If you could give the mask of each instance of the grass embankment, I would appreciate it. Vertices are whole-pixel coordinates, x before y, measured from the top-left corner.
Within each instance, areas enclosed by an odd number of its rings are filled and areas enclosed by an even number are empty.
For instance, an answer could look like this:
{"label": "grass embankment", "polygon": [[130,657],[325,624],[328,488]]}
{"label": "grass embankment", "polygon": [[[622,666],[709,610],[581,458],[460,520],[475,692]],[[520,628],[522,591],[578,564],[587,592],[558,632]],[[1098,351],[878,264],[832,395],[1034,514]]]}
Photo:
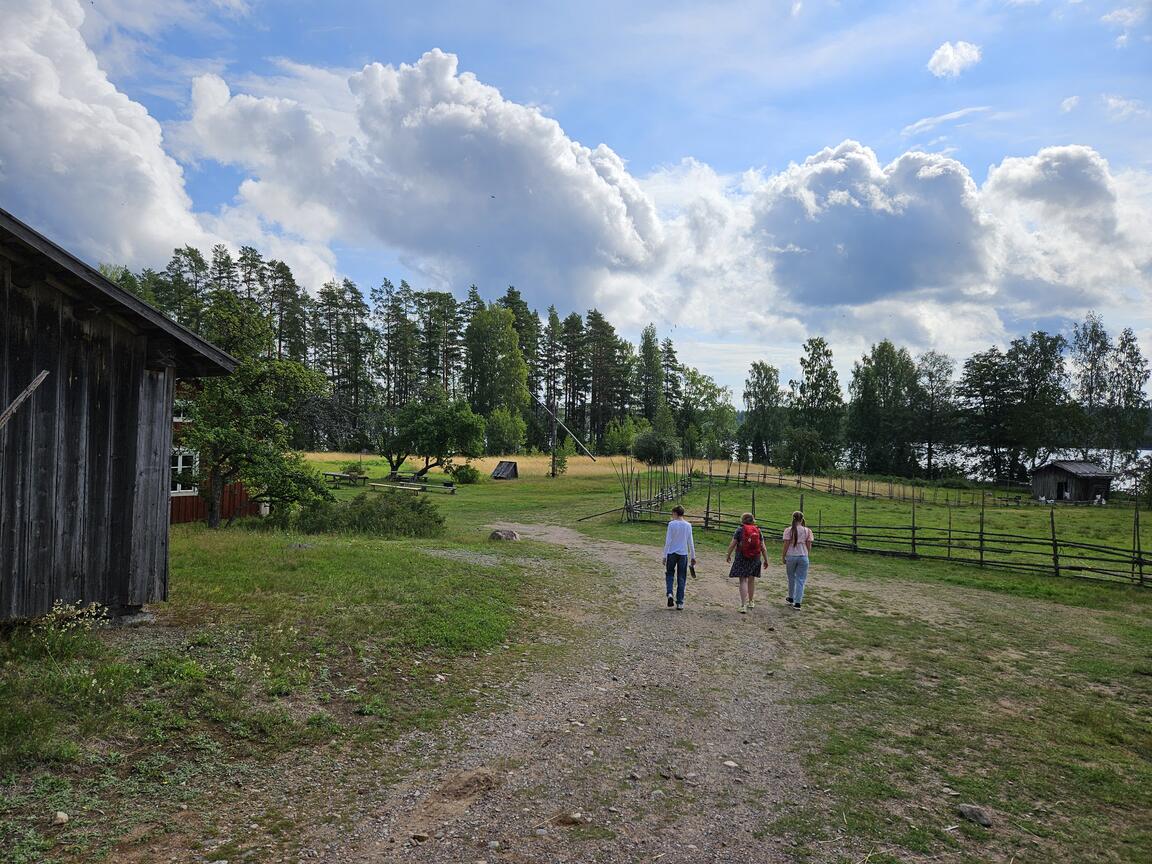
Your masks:
{"label": "grass embankment", "polygon": [[[186,834],[218,857],[241,862],[276,849],[287,853],[299,839],[298,819],[339,818],[359,785],[379,782],[389,771],[390,742],[412,729],[434,729],[490,696],[518,662],[545,649],[529,646],[540,594],[538,582],[526,578],[523,556],[530,556],[536,572],[559,553],[546,547],[482,545],[468,538],[422,542],[226,531],[181,526],[172,531],[171,601],[158,607],[155,625],[99,631],[16,630],[0,646],[0,862],[117,860],[166,833]],[[294,776],[287,802],[272,775]],[[333,763],[346,763],[339,782],[332,782]],[[70,815],[65,825],[52,825],[56,810]],[[173,839],[173,850],[192,841]]]}

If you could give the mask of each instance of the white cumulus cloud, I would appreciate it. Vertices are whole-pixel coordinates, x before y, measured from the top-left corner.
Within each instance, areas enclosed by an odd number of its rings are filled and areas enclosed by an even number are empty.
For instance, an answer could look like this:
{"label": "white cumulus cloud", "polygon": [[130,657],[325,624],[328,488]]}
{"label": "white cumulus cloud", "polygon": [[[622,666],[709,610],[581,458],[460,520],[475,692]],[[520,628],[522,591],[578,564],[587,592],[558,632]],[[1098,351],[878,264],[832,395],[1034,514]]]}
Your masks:
{"label": "white cumulus cloud", "polygon": [[[188,118],[163,130],[144,108],[115,87],[81,33],[86,9],[74,0],[0,0],[7,15],[0,43],[0,203],[91,260],[157,266],[180,244],[248,243],[290,263],[303,283],[314,288],[336,271],[335,247],[384,250],[424,276],[421,286],[461,290],[474,281],[491,293],[515,283],[537,307],[580,311],[596,304],[626,329],[655,320],[663,332],[692,327],[701,352],[725,340],[752,339],[766,351],[820,332],[852,352],[885,335],[919,350],[932,346],[962,354],[1001,339],[1021,322],[1109,309],[1149,331],[1152,321],[1132,312],[1152,306],[1152,175],[1142,170],[1115,171],[1096,150],[1083,146],[1051,147],[993,165],[982,185],[955,158],[914,148],[882,163],[870,147],[848,139],[775,172],[722,173],[694,158],[637,175],[608,144],[584,145],[536,107],[517,103],[463,70],[454,55],[431,50],[413,64],[369,64],[357,70],[326,70],[280,61],[270,78],[201,75],[192,80]],[[232,166],[242,175],[232,201],[214,212],[196,211],[184,188],[184,170],[210,170],[214,162]],[[903,130],[914,136],[989,110],[978,105],[918,120]],[[1115,114],[1143,109],[1129,102],[1110,105]]]}
{"label": "white cumulus cloud", "polygon": [[957,77],[966,69],[980,62],[982,54],[980,46],[964,41],[944,42],[933,54],[926,66],[935,77]]}

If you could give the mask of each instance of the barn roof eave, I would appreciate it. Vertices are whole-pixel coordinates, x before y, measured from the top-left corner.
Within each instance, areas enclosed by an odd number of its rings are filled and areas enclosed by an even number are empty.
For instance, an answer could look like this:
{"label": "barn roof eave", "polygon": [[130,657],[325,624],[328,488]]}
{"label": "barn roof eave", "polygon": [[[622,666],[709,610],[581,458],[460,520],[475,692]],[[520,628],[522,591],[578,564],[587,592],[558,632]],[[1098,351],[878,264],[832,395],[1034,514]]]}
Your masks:
{"label": "barn roof eave", "polygon": [[28,248],[45,257],[83,291],[98,298],[121,315],[128,318],[151,335],[162,336],[171,340],[177,375],[184,377],[204,377],[230,374],[239,363],[233,357],[166,316],[146,302],[116,285],[94,269],[0,207],[0,233],[5,233]]}

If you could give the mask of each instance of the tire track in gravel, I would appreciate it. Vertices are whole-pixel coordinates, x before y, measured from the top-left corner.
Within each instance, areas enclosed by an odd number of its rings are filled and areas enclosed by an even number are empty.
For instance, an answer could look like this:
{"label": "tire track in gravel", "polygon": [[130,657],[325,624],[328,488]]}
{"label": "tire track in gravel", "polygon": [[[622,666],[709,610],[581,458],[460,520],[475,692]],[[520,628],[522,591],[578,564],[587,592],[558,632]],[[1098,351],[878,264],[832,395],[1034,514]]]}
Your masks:
{"label": "tire track in gravel", "polygon": [[783,641],[801,618],[766,590],[752,614],[738,615],[736,591],[718,554],[701,551],[700,578],[689,582],[685,612],[666,609],[658,548],[589,538],[567,527],[500,523],[531,540],[557,544],[591,557],[611,571],[617,611],[577,609],[592,636],[555,669],[533,672],[517,683],[509,705],[497,712],[463,721],[458,752],[399,781],[341,845],[311,859],[335,862],[550,862],[781,862],[794,860],[787,840],[761,832],[770,822],[813,797],[798,761],[795,727],[801,722],[781,674]]}

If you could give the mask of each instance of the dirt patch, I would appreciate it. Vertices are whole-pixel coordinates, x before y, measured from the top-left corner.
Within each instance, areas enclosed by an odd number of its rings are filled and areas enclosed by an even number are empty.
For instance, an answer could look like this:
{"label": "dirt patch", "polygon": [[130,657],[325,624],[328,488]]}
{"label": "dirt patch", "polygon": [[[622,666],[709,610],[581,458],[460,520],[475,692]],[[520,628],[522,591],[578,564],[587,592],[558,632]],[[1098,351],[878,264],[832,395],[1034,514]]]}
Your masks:
{"label": "dirt patch", "polygon": [[736,588],[719,556],[702,551],[700,571],[711,575],[689,581],[685,612],[667,608],[659,548],[590,539],[563,526],[503,525],[531,540],[556,544],[590,557],[607,576],[603,601],[573,603],[573,598],[557,594],[558,613],[579,618],[589,634],[561,666],[533,671],[515,685],[506,709],[464,721],[440,761],[414,773],[392,787],[366,818],[343,837],[317,836],[309,846],[319,860],[334,862],[409,860],[427,862],[578,862],[631,860],[762,862],[791,861],[792,837],[764,829],[813,794],[797,760],[792,694],[781,674],[781,627],[799,625],[803,614],[784,606],[778,590],[764,591],[754,612],[739,615]]}

